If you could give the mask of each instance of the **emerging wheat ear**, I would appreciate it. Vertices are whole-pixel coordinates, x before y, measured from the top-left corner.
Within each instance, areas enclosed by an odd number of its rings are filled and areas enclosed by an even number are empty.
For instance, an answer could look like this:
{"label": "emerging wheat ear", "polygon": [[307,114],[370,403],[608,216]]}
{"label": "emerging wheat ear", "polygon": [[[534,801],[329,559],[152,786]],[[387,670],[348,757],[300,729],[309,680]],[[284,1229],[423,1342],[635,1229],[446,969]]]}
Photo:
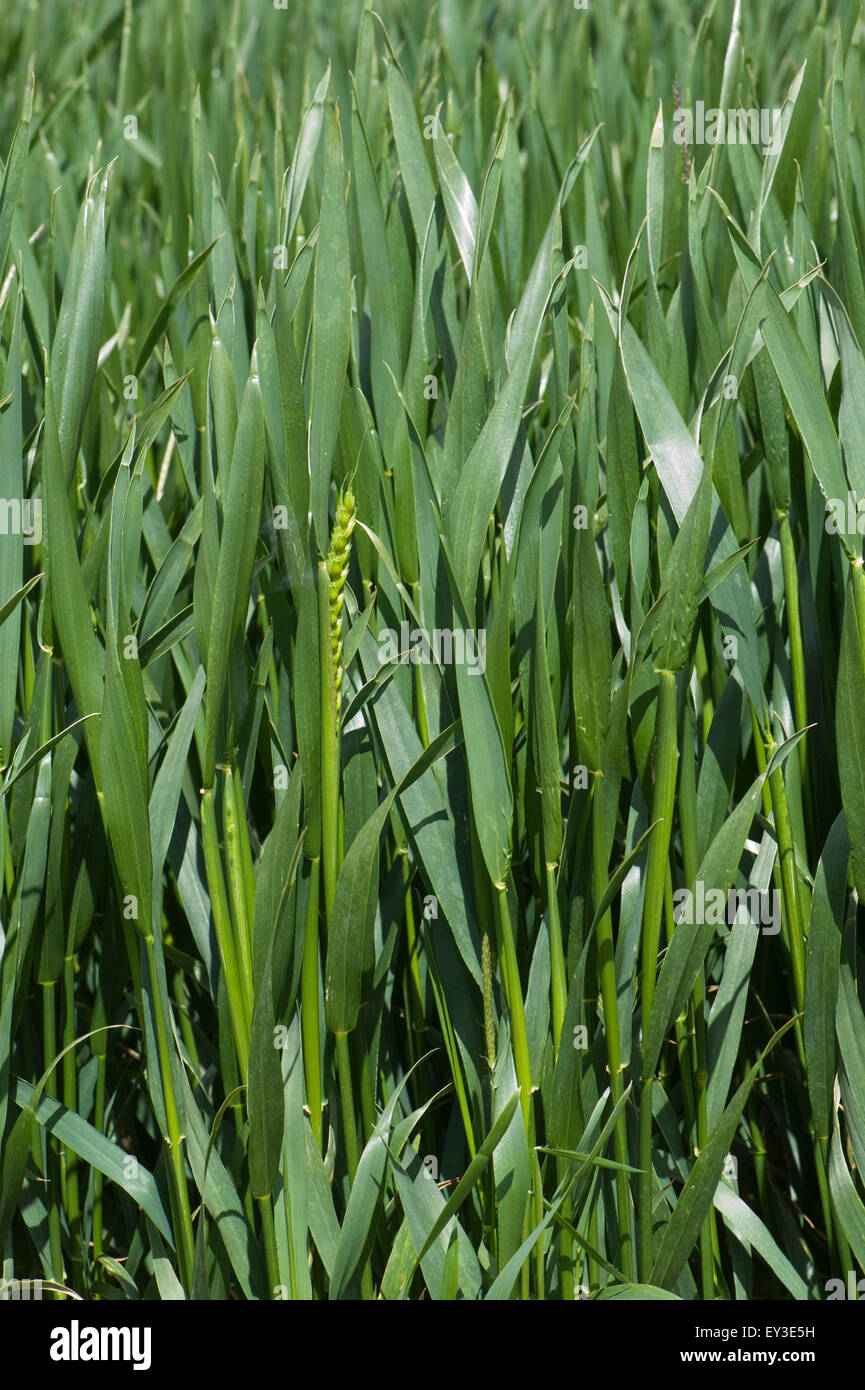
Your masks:
{"label": "emerging wheat ear", "polygon": [[343,675],[342,656],[342,614],[345,600],[344,589],[349,569],[352,533],[356,522],[356,499],[348,486],[341,494],[337,502],[335,522],[326,559],[326,564],[329,581],[329,615],[331,648],[334,670],[334,681],[336,693],[336,712],[338,716],[341,706],[341,687]]}

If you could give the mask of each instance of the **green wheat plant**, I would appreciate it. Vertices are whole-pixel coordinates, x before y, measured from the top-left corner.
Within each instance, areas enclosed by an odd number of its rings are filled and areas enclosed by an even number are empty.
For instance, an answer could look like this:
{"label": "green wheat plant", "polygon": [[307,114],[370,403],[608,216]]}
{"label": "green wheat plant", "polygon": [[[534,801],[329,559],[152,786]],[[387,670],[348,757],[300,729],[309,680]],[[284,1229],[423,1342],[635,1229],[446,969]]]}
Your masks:
{"label": "green wheat plant", "polygon": [[603,12],[550,3],[225,5],[163,0],[47,0],[0,16],[0,1277],[43,1280],[47,1297],[105,1300],[825,1300],[865,1273],[865,1007],[861,902],[865,881],[865,133],[865,21],[854,4],[794,0],[777,16],[731,0],[614,0]]}

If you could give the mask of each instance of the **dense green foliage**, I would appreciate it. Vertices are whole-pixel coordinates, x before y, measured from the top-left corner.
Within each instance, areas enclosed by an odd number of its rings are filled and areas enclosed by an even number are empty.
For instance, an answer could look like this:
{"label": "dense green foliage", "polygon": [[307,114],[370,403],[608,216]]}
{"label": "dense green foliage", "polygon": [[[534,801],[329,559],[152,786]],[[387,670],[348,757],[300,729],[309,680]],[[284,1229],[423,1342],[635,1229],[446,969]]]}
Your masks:
{"label": "dense green foliage", "polygon": [[[860,5],[796,0],[782,7],[658,0],[414,4],[166,0],[47,0],[0,17],[0,858],[0,1273],[106,1298],[827,1298],[827,1281],[865,1270],[865,1041],[859,901],[865,883],[865,586],[857,508],[865,492],[865,30]],[[700,110],[778,112],[773,138],[699,143]]]}

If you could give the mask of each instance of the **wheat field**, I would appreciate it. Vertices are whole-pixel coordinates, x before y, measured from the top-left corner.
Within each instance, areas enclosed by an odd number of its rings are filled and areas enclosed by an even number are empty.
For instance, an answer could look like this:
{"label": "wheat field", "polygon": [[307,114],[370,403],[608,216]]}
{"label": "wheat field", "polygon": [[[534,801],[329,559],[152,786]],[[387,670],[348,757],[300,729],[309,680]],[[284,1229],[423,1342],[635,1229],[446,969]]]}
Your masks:
{"label": "wheat field", "polygon": [[812,1300],[842,1299],[865,1272],[865,980],[860,889],[865,888],[865,117],[862,7],[844,0],[744,7],[739,0],[500,0],[200,4],[198,0],[44,0],[0,15],[0,1273],[5,1284],[36,1279],[48,1300]]}

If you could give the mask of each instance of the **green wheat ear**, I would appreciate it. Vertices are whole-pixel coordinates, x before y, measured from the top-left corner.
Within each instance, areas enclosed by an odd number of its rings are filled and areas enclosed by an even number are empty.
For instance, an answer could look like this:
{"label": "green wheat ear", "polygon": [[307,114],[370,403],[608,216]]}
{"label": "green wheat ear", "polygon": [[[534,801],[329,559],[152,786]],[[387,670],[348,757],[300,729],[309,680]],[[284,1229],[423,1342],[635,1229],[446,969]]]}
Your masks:
{"label": "green wheat ear", "polygon": [[493,1008],[492,983],[492,961],[489,935],[484,931],[482,942],[482,969],[485,1035],[488,1063],[491,1073],[495,1073],[496,1059],[496,1043],[495,1020]]}
{"label": "green wheat ear", "polygon": [[347,487],[338,498],[335,524],[331,534],[326,563],[329,581],[329,609],[331,649],[333,660],[337,715],[341,707],[341,687],[343,674],[342,657],[342,614],[345,600],[344,589],[349,569],[351,546],[351,537],[356,521],[356,508],[355,499],[351,489]]}

